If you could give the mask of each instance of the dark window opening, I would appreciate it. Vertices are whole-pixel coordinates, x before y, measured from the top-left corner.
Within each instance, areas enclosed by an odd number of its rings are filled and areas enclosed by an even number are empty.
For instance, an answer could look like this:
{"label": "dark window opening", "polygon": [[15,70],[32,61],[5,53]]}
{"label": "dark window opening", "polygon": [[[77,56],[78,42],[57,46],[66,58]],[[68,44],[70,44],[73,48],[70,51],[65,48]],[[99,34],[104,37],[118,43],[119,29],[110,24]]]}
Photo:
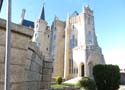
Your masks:
{"label": "dark window opening", "polygon": [[84,75],[84,65],[83,63],[81,67],[82,75],[83,77]]}

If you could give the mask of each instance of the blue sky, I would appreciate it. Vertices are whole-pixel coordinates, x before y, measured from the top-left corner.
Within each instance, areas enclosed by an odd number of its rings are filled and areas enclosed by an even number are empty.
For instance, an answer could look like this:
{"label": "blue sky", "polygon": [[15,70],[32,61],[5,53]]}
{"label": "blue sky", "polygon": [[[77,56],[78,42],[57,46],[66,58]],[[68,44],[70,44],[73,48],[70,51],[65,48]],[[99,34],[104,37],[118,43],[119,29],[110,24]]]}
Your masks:
{"label": "blue sky", "polygon": [[[50,26],[54,18],[54,16],[58,16],[60,20],[65,20],[67,16],[68,12],[70,14],[72,14],[72,12],[76,11],[80,12],[84,6],[85,4],[89,4],[90,8],[94,11],[95,22],[95,26],[96,34],[98,38],[98,42],[101,48],[106,60],[106,63],[118,64],[121,68],[125,68],[125,27],[125,0],[45,0],[45,7],[46,21],[48,21],[48,23]],[[19,19],[21,14],[22,9],[24,8],[26,9],[26,13],[25,18],[26,19],[33,21],[37,19],[40,14],[42,7],[43,0],[12,0],[12,22],[19,23]],[[6,1],[8,0],[4,0],[3,6],[0,14],[0,18],[6,18]]]}

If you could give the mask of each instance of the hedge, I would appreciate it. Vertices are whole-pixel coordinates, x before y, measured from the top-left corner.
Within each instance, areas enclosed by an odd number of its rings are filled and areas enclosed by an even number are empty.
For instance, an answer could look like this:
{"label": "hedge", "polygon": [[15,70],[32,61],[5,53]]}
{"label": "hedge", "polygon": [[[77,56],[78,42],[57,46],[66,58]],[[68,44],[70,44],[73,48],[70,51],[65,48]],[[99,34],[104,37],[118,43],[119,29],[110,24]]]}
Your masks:
{"label": "hedge", "polygon": [[93,73],[95,81],[97,86],[97,90],[118,90],[120,83],[120,70],[118,66],[116,65],[97,65],[93,67]]}
{"label": "hedge", "polygon": [[86,90],[96,90],[96,85],[95,81],[87,77],[83,77],[82,79],[78,81],[78,85],[82,88],[84,88]]}

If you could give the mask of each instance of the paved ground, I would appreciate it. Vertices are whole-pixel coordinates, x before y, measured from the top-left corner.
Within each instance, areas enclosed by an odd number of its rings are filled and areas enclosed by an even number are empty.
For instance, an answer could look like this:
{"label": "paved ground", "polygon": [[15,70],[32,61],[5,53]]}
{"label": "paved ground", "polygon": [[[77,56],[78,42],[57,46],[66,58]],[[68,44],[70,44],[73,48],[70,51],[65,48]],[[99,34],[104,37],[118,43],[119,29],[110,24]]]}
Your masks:
{"label": "paved ground", "polygon": [[125,85],[121,85],[119,89],[120,90],[125,90]]}
{"label": "paved ground", "polygon": [[63,83],[70,83],[75,84],[80,80],[81,80],[82,77],[76,77],[74,78],[66,81]]}

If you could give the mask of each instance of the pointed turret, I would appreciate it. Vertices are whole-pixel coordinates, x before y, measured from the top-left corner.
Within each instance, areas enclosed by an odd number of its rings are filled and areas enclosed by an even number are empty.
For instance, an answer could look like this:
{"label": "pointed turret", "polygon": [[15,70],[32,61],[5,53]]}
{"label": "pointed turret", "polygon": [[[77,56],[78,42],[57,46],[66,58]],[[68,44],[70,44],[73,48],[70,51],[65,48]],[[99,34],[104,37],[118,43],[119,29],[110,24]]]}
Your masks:
{"label": "pointed turret", "polygon": [[44,20],[45,20],[45,15],[44,4],[43,5],[43,6],[41,14],[39,19]]}

